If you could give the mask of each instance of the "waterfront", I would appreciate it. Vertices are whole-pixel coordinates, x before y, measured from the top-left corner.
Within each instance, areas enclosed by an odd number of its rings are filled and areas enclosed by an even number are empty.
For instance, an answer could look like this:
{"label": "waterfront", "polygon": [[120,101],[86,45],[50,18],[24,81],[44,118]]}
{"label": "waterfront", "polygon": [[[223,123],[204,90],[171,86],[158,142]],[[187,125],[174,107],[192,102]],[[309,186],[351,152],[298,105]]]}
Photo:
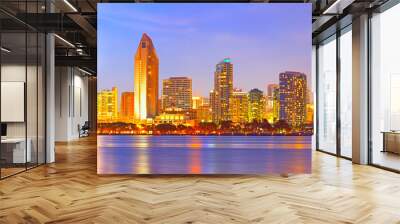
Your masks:
{"label": "waterfront", "polygon": [[99,174],[271,174],[294,173],[311,173],[311,136],[305,136],[160,136],[102,135],[97,137],[98,151],[97,155],[98,165],[97,170]]}

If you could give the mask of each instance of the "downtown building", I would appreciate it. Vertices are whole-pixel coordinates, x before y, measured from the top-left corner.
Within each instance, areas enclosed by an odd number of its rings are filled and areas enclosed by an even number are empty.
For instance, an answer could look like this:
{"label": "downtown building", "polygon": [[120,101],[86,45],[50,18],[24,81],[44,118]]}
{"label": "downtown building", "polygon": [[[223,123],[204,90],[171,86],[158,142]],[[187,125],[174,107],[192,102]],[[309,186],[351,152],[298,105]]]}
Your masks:
{"label": "downtown building", "polygon": [[212,109],[212,113],[213,121],[217,123],[221,121],[231,120],[229,108],[230,102],[229,102],[232,96],[233,92],[233,65],[229,58],[225,58],[225,59],[216,65],[216,69],[214,75],[214,89],[210,93],[210,101]]}
{"label": "downtown building", "polygon": [[279,88],[278,88],[274,90],[272,94],[272,123],[276,123],[280,119],[279,114],[280,116],[280,99]]}
{"label": "downtown building", "polygon": [[114,87],[110,90],[103,90],[97,93],[97,117],[99,122],[110,122],[114,121],[119,118],[118,117],[118,91],[117,87]]}
{"label": "downtown building", "polygon": [[121,97],[120,114],[120,118],[125,121],[129,122],[133,122],[134,116],[134,92],[122,92]]}
{"label": "downtown building", "polygon": [[279,94],[279,84],[268,84],[267,87],[267,92],[265,100],[266,100],[266,118],[270,123],[274,123],[278,120],[279,116],[279,113],[276,113],[277,106],[277,102],[280,100],[277,101],[277,94]]}
{"label": "downtown building", "polygon": [[159,89],[158,85],[159,75],[159,60],[155,48],[151,39],[145,32],[141,39],[136,52],[134,60],[134,92],[135,90],[134,99],[134,116],[135,120],[145,120],[149,118],[153,118],[157,115],[158,109],[158,93]]}
{"label": "downtown building", "polygon": [[209,106],[209,98],[198,96],[193,96],[192,99],[192,109],[197,109],[202,106]]}
{"label": "downtown building", "polygon": [[279,74],[279,101],[280,105],[279,118],[280,120],[284,120],[290,125],[294,128],[300,128],[304,125],[306,118],[306,109],[307,87],[307,82],[306,75],[298,72],[287,71]]}
{"label": "downtown building", "polygon": [[231,119],[233,123],[244,123],[248,122],[248,93],[243,91],[239,89],[235,89],[233,92],[232,97],[230,101],[230,111]]}
{"label": "downtown building", "polygon": [[248,94],[248,116],[249,122],[258,121],[262,121],[264,118],[265,112],[265,108],[266,104],[264,95],[262,91],[256,88],[251,90],[250,90]]}
{"label": "downtown building", "polygon": [[162,97],[162,107],[163,111],[187,111],[193,108],[192,101],[192,80],[187,77],[172,77],[163,80]]}
{"label": "downtown building", "polygon": [[209,98],[197,96],[193,96],[192,99],[192,110],[194,114],[195,112],[195,120],[197,123],[206,122],[212,122],[212,110],[210,106],[210,102]]}

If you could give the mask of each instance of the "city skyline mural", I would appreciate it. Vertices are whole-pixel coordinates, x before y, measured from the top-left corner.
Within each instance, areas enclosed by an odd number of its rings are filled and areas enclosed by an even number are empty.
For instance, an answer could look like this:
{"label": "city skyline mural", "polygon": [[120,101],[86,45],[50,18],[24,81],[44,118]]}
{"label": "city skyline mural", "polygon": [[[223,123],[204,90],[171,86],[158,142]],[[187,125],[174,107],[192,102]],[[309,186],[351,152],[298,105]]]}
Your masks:
{"label": "city skyline mural", "polygon": [[[311,24],[311,7],[308,3],[294,6],[288,4],[99,4],[98,19],[98,93],[97,98],[98,174],[221,174],[311,173],[311,136],[313,132],[313,95],[309,76],[311,68]],[[291,10],[290,16],[283,14],[284,10]]]}

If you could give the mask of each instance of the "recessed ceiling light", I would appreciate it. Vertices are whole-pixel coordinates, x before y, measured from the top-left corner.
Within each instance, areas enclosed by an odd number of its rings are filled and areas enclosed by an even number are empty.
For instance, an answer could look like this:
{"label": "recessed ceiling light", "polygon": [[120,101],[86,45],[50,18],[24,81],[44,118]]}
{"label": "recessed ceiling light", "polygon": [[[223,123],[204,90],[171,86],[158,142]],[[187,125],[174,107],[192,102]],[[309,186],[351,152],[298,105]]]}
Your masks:
{"label": "recessed ceiling light", "polygon": [[53,35],[68,45],[73,48],[75,48],[75,45],[68,41],[62,37],[56,34]]}
{"label": "recessed ceiling light", "polygon": [[68,5],[74,12],[78,12],[78,11],[68,0],[64,0],[64,3]]}
{"label": "recessed ceiling light", "polygon": [[11,52],[12,51],[4,47],[1,47],[1,51],[8,53],[9,53]]}
{"label": "recessed ceiling light", "polygon": [[78,67],[78,70],[85,74],[89,75],[90,76],[94,75],[93,74],[85,70]]}

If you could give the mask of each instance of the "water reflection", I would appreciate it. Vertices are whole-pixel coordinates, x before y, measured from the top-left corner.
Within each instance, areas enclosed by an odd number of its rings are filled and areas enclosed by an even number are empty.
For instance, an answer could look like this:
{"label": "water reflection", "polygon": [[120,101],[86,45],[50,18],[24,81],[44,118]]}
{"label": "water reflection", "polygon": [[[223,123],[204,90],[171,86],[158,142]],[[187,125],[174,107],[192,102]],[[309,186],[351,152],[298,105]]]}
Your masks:
{"label": "water reflection", "polygon": [[98,136],[98,174],[105,174],[218,174],[255,174],[278,173],[311,173],[311,137],[307,136],[186,136]]}

